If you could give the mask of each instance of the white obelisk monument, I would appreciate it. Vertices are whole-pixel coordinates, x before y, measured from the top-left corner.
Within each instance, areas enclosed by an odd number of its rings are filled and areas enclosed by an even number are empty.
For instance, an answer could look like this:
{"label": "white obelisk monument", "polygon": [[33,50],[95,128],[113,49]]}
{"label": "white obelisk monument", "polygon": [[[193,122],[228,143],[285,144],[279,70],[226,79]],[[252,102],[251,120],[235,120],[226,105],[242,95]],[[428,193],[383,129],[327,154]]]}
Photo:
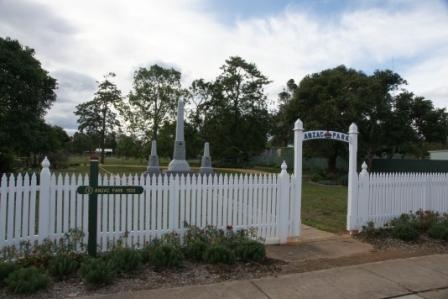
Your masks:
{"label": "white obelisk monument", "polygon": [[146,174],[158,174],[160,173],[160,169],[159,160],[157,153],[157,144],[155,140],[153,140],[151,146],[151,153],[149,157],[148,165],[147,170],[145,173]]}
{"label": "white obelisk monument", "polygon": [[213,173],[213,169],[212,167],[210,153],[209,144],[210,143],[206,142],[204,144],[204,152],[202,157],[201,162],[200,172],[204,174],[211,174]]}
{"label": "white obelisk monument", "polygon": [[179,99],[178,104],[177,114],[176,133],[174,147],[173,156],[173,160],[169,163],[168,168],[168,173],[190,173],[191,169],[186,159],[186,152],[184,136],[184,103],[182,99]]}

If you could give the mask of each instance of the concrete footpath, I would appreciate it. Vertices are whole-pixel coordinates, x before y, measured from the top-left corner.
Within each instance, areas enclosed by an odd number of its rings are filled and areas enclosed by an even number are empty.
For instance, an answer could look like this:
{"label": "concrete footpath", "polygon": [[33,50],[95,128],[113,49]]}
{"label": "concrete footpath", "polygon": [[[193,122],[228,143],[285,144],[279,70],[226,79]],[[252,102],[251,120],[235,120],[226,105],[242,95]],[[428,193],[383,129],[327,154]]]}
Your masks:
{"label": "concrete footpath", "polygon": [[88,298],[124,298],[128,299],[147,298],[192,299],[211,298],[215,299],[222,298],[245,298],[249,299],[284,298],[429,298],[448,298],[448,254],[444,254],[384,261],[353,266],[342,267],[310,272],[282,275],[282,276],[242,281],[233,281],[214,284],[193,286],[165,289],[145,290],[101,296],[96,296]]}

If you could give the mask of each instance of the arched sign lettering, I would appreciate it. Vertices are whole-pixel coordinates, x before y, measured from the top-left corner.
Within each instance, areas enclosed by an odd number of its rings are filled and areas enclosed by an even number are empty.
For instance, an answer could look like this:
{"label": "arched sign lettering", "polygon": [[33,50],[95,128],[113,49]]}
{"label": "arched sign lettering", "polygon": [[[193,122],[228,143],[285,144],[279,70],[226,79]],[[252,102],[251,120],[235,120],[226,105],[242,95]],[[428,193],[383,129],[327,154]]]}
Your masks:
{"label": "arched sign lettering", "polygon": [[304,134],[304,141],[308,140],[319,139],[328,139],[346,142],[348,143],[349,141],[349,135],[345,133],[338,132],[332,131],[317,130],[313,131],[305,131]]}

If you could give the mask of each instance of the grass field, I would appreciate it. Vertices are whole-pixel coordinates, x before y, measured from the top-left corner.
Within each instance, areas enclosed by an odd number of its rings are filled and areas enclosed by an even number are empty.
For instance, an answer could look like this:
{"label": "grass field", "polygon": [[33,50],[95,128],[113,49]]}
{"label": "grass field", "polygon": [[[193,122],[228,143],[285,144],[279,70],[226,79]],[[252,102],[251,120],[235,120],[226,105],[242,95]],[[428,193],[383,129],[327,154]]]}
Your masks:
{"label": "grass field", "polygon": [[341,233],[345,232],[347,207],[347,186],[331,186],[321,185],[304,180],[302,188],[302,223],[327,231],[337,233]]}
{"label": "grass field", "polygon": [[[340,233],[345,232],[347,204],[347,187],[343,186],[329,186],[317,184],[309,181],[306,175],[304,176],[302,190],[302,223],[330,232]],[[107,171],[101,171],[102,173],[109,172],[119,174],[125,173],[128,174],[140,174],[146,170],[146,161],[143,159],[124,159],[108,157],[105,164],[100,166]],[[88,173],[89,169],[89,162],[87,157],[75,156],[70,158],[69,163],[73,166],[60,171],[63,172]],[[279,173],[280,169],[261,167],[252,169],[238,169],[234,168],[218,169],[219,173]],[[169,161],[161,161],[161,165],[167,165]]]}

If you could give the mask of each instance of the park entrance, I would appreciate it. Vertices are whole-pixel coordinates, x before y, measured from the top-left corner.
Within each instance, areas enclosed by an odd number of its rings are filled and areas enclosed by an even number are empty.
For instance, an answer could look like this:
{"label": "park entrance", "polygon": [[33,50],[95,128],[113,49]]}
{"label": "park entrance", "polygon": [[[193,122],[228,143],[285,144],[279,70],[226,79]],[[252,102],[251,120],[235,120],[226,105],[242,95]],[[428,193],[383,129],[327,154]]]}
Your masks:
{"label": "park entrance", "polygon": [[322,139],[339,141],[349,143],[349,159],[348,182],[348,193],[347,216],[347,230],[349,230],[354,219],[352,215],[356,215],[356,203],[358,174],[357,173],[357,158],[358,136],[358,127],[353,123],[350,125],[348,133],[322,130],[310,131],[304,131],[302,121],[298,118],[294,126],[294,166],[295,194],[296,200],[292,201],[298,205],[292,209],[293,213],[292,217],[293,221],[292,225],[293,229],[297,229],[297,231],[293,231],[293,235],[300,236],[301,212],[302,180],[302,156],[303,142],[309,140]]}

